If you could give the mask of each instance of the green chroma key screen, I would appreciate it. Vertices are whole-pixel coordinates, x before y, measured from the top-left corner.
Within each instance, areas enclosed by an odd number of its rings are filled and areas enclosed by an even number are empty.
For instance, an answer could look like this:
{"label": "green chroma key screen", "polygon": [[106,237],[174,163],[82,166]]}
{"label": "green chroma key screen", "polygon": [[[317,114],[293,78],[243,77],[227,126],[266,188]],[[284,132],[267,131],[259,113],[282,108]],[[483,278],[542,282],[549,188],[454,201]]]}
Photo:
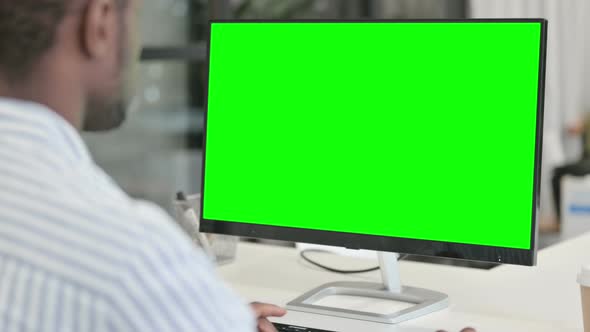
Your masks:
{"label": "green chroma key screen", "polygon": [[541,33],[541,22],[377,22],[373,23],[333,22],[216,22],[211,26],[208,102],[205,155],[203,219],[212,220],[503,247],[530,249],[532,220]]}

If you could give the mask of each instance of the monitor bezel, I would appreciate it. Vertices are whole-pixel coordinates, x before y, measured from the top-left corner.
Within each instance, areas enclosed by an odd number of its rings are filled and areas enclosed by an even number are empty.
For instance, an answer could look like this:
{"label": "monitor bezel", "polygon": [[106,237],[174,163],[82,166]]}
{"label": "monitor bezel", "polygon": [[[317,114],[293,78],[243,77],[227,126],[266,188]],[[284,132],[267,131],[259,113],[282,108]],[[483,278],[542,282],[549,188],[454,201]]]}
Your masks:
{"label": "monitor bezel", "polygon": [[320,19],[298,20],[210,20],[207,35],[206,83],[201,186],[201,207],[206,196],[204,191],[205,183],[207,132],[211,31],[211,25],[217,23],[386,23],[540,23],[539,82],[538,87],[536,140],[532,202],[531,249],[521,249],[439,241],[425,240],[318,230],[297,228],[205,219],[201,208],[199,212],[201,232],[247,237],[337,246],[353,249],[363,249],[388,252],[397,252],[407,254],[489,262],[532,266],[536,264],[539,206],[539,198],[542,154],[543,124],[547,46],[547,20],[539,18],[528,18],[524,19],[445,19],[371,20],[324,20]]}

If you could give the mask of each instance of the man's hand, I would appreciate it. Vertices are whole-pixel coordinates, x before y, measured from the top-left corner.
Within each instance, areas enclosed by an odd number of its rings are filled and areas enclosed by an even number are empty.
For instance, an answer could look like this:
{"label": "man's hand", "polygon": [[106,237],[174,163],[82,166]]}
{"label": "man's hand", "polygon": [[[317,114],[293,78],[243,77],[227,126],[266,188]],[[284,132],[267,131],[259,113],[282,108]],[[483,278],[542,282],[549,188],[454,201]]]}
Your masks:
{"label": "man's hand", "polygon": [[274,305],[255,302],[250,304],[256,315],[257,319],[257,325],[259,332],[276,332],[276,330],[271,322],[266,317],[281,317],[286,314],[286,310],[280,307]]}
{"label": "man's hand", "polygon": [[[463,329],[459,332],[476,332],[476,330],[475,329],[470,327],[467,327]],[[447,332],[443,330],[438,330],[440,331],[436,331],[439,332]]]}

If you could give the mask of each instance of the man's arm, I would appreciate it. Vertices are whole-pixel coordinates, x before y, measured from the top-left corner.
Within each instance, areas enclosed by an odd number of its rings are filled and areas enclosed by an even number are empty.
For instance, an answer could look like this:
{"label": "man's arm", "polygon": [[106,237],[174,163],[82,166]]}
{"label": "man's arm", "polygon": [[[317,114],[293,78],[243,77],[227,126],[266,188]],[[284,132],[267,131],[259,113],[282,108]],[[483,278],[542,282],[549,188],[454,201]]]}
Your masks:
{"label": "man's arm", "polygon": [[141,224],[141,231],[129,238],[131,254],[132,258],[121,261],[119,277],[114,281],[118,290],[109,309],[110,324],[115,331],[223,331],[252,332],[256,330],[255,314],[251,308],[222,282],[209,259],[192,244],[190,240],[163,211],[150,204],[138,202],[133,208],[135,221]]}

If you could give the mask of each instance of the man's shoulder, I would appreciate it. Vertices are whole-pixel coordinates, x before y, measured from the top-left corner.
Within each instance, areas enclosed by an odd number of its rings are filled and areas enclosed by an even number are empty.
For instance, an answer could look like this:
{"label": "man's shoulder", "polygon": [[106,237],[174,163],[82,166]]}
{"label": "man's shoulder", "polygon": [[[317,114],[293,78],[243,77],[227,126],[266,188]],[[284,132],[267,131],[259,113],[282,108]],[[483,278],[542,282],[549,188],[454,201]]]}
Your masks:
{"label": "man's shoulder", "polygon": [[72,204],[85,218],[83,222],[95,224],[103,228],[105,233],[113,238],[123,242],[131,250],[139,250],[143,247],[148,248],[154,246],[166,246],[173,247],[180,246],[184,248],[191,243],[168,213],[153,203],[132,198],[117,188],[106,188],[96,193],[92,193],[85,197],[82,194],[73,199]]}
{"label": "man's shoulder", "polygon": [[[10,231],[10,241],[14,242],[11,248],[0,249],[0,254],[21,255],[25,250],[32,252],[26,260],[35,261],[42,256],[46,259],[57,261],[61,264],[80,263],[80,268],[90,271],[116,271],[126,267],[129,261],[138,253],[152,252],[154,247],[162,247],[174,251],[192,250],[190,242],[166,212],[154,204],[134,199],[125,194],[107,175],[94,165],[84,165],[72,168],[66,172],[53,172],[44,166],[33,167],[15,162],[8,168],[2,167],[11,174],[5,172],[0,183],[0,217],[3,221],[0,230]],[[39,266],[50,266],[39,259]]]}

